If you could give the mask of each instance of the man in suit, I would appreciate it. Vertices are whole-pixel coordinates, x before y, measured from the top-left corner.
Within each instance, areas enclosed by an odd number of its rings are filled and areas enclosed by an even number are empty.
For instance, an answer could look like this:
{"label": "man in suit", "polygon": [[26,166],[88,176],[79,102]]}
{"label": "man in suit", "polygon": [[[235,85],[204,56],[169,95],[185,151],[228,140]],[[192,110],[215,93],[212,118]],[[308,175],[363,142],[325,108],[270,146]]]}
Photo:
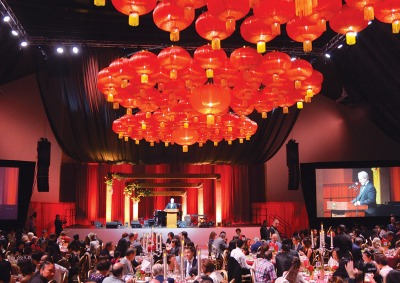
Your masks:
{"label": "man in suit", "polygon": [[176,203],[174,202],[174,198],[171,198],[169,203],[167,205],[165,209],[176,209],[178,208]]}
{"label": "man in suit", "polygon": [[184,250],[185,261],[184,262],[184,273],[186,278],[194,278],[196,275],[197,277],[197,263],[198,265],[197,259],[195,256],[195,248],[192,246],[186,246]]}
{"label": "man in suit", "polygon": [[276,266],[277,272],[277,277],[278,277],[282,276],[284,271],[288,271],[292,264],[292,261],[294,257],[299,257],[298,253],[295,251],[290,249],[292,243],[289,239],[282,241],[282,252],[277,254],[275,259],[276,263],[275,268]]}
{"label": "man in suit", "polygon": [[376,190],[374,186],[369,180],[369,176],[367,172],[363,171],[362,171],[358,173],[359,184],[360,183],[361,184],[360,191],[356,198],[353,199],[352,202],[355,206],[362,205],[367,205],[370,207],[376,206]]}
{"label": "man in suit", "polygon": [[298,252],[302,251],[303,249],[303,245],[302,247],[300,236],[296,235],[292,237],[292,249]]}

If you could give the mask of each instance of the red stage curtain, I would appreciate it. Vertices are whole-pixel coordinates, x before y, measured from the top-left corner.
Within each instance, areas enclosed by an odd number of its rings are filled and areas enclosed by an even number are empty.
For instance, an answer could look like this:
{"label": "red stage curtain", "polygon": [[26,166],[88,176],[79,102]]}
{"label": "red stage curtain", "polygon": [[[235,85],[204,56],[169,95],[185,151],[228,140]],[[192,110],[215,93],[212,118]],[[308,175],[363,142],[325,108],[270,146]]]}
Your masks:
{"label": "red stage curtain", "polygon": [[400,201],[400,167],[391,167],[393,168],[390,168],[391,186],[390,184],[391,190],[391,200],[396,201]]}

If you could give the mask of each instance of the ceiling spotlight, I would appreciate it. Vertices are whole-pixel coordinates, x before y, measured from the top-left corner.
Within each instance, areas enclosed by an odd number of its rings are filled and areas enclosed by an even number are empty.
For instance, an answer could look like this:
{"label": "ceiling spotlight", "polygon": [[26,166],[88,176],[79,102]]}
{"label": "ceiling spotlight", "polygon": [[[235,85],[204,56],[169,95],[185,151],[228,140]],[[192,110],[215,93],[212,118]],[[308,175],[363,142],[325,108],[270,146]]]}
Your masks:
{"label": "ceiling spotlight", "polygon": [[25,47],[29,44],[25,41],[23,41],[19,44],[23,47]]}
{"label": "ceiling spotlight", "polygon": [[343,47],[343,44],[340,44],[340,46],[339,44],[337,48],[340,49]]}
{"label": "ceiling spotlight", "polygon": [[291,60],[292,62],[296,60],[298,58],[294,57],[291,57]]}
{"label": "ceiling spotlight", "polygon": [[79,48],[77,47],[73,47],[72,50],[73,53],[75,54],[79,53]]}
{"label": "ceiling spotlight", "polygon": [[18,36],[18,32],[16,30],[12,30],[11,32],[14,36]]}
{"label": "ceiling spotlight", "polygon": [[65,50],[61,47],[59,47],[56,49],[59,54],[62,54],[64,51]]}
{"label": "ceiling spotlight", "polygon": [[325,53],[325,57],[328,58],[332,57],[331,56],[329,53]]}
{"label": "ceiling spotlight", "polygon": [[4,22],[8,22],[12,19],[8,16],[4,16],[3,20]]}
{"label": "ceiling spotlight", "polygon": [[368,25],[371,25],[372,23],[372,21],[370,21],[369,20]]}

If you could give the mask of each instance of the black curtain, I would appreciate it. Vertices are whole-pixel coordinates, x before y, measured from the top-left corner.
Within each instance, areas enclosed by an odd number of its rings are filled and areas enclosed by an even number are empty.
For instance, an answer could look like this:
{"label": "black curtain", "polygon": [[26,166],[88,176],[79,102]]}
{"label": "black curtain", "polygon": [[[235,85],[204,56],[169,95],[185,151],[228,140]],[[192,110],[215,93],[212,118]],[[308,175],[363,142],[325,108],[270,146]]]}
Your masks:
{"label": "black curtain", "polygon": [[387,135],[399,144],[400,142],[400,62],[400,39],[398,35],[392,34],[390,25],[376,21],[357,35],[357,43],[353,46],[348,46],[342,50],[337,50],[332,57],[339,72],[341,74],[348,97],[351,104],[361,110]]}
{"label": "black curtain", "polygon": [[258,125],[257,133],[249,140],[240,145],[236,140],[232,145],[222,142],[216,147],[209,141],[202,147],[195,145],[189,147],[189,153],[183,153],[181,146],[173,145],[166,148],[163,143],[158,143],[153,147],[142,140],[139,145],[135,145],[133,141],[125,142],[119,139],[111,129],[113,121],[126,113],[124,109],[113,110],[111,105],[106,102],[102,94],[97,89],[96,82],[98,70],[108,66],[113,59],[120,57],[119,50],[103,49],[92,49],[77,57],[59,56],[45,59],[38,53],[36,57],[38,82],[44,106],[53,131],[63,151],[74,160],[84,162],[130,163],[137,164],[141,163],[150,164],[173,163],[232,164],[247,164],[262,163],[270,159],[281,147],[295,123],[299,113],[293,106],[288,114],[283,114],[281,109],[277,109],[270,114],[268,119],[262,119],[260,114],[256,113],[251,114],[250,118],[256,121]]}

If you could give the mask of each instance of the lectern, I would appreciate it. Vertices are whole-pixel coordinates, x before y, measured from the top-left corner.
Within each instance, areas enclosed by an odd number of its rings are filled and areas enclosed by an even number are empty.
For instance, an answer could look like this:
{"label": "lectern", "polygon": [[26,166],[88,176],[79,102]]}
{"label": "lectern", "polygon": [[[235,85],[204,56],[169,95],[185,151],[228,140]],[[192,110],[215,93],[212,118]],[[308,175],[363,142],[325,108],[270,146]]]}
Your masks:
{"label": "lectern", "polygon": [[179,209],[165,209],[165,210],[167,214],[167,228],[177,228],[177,220]]}
{"label": "lectern", "polygon": [[331,210],[333,216],[340,217],[340,216],[345,217],[361,217],[365,216],[365,210],[369,209],[368,208],[368,205],[362,205],[356,206],[351,202],[343,202],[327,201],[326,206],[327,206],[327,210]]}

